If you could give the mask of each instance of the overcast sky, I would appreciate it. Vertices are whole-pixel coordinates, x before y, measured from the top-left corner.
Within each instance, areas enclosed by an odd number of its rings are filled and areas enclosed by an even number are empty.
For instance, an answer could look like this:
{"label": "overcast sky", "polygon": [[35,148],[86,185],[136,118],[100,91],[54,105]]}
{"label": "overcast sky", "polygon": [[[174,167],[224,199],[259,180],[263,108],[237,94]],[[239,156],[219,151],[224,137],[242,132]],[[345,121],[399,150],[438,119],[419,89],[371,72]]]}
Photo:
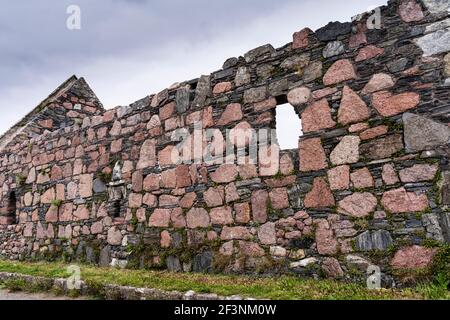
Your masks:
{"label": "overcast sky", "polygon": [[[350,21],[352,16],[373,7],[386,4],[386,0],[226,0],[219,1],[207,0],[40,0],[0,0],[0,105],[2,112],[0,119],[0,133],[4,132],[46,97],[60,84],[74,74],[87,80],[106,108],[129,104],[149,94],[157,92],[173,83],[192,79],[219,69],[227,58],[241,55],[253,48],[268,43],[278,48],[292,40],[292,33],[306,27],[315,30],[331,21]],[[81,30],[69,30],[66,26],[66,21],[69,16],[66,12],[68,5],[78,5],[81,9]]]}

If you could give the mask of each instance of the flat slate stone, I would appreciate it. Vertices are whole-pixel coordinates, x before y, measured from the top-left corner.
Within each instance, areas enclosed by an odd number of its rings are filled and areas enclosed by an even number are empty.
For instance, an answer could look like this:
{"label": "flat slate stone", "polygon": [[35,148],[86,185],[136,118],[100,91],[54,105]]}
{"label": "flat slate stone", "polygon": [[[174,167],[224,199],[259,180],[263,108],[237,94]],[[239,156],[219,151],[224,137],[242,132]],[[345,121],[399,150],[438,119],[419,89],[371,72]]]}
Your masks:
{"label": "flat slate stone", "polygon": [[345,23],[337,22],[331,22],[327,25],[317,30],[315,33],[317,37],[320,41],[331,41],[337,39],[338,36],[347,34],[351,32],[351,30],[352,24],[349,22]]}
{"label": "flat slate stone", "polygon": [[410,113],[403,114],[404,132],[406,146],[409,151],[421,151],[430,149],[450,143],[450,127],[432,120],[425,117]]}
{"label": "flat slate stone", "polygon": [[356,246],[359,251],[385,250],[390,246],[393,242],[392,238],[389,232],[384,230],[372,231],[374,232],[367,231],[363,233],[356,238]]}
{"label": "flat slate stone", "polygon": [[208,273],[212,271],[212,266],[213,256],[212,252],[208,251],[206,251],[202,253],[195,256],[193,264],[193,270],[194,272],[203,273]]}

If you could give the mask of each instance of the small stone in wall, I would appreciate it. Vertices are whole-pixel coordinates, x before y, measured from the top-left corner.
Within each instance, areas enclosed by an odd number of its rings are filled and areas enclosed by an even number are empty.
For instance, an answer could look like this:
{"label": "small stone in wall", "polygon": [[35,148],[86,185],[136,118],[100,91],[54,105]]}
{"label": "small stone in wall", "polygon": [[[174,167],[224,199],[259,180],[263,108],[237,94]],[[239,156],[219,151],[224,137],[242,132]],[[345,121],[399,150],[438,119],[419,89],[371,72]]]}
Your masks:
{"label": "small stone in wall", "polygon": [[330,186],[331,190],[345,190],[349,188],[350,178],[350,167],[346,165],[337,167],[331,169],[327,172],[329,183],[330,181]]}
{"label": "small stone in wall", "polygon": [[276,244],[276,234],[275,223],[270,222],[261,226],[258,231],[258,237],[262,245],[271,245]]}
{"label": "small stone in wall", "polygon": [[213,172],[210,175],[211,179],[216,183],[229,183],[235,181],[238,175],[238,171],[236,165],[230,164],[223,164]]}
{"label": "small stone in wall", "polygon": [[193,208],[187,213],[186,218],[186,220],[188,228],[192,229],[201,228],[206,228],[210,226],[210,218],[207,211],[205,209],[201,208]]}
{"label": "small stone in wall", "polygon": [[244,227],[232,227],[224,226],[222,230],[221,236],[221,240],[227,241],[232,240],[248,240],[252,239],[252,235],[248,229]]}
{"label": "small stone in wall", "polygon": [[374,75],[373,75],[369,82],[367,84],[362,91],[362,94],[365,95],[379,91],[384,90],[391,88],[395,85],[395,83],[391,76],[387,74],[383,73],[379,73]]}
{"label": "small stone in wall", "polygon": [[161,227],[161,228],[165,227],[169,227],[171,216],[171,210],[169,209],[156,209],[150,217],[149,222],[149,226],[152,227]]}
{"label": "small stone in wall", "polygon": [[146,140],[142,145],[140,152],[140,157],[136,168],[137,170],[155,166],[156,162],[156,156],[155,141],[153,140]]}
{"label": "small stone in wall", "polygon": [[360,50],[356,58],[355,59],[356,62],[358,62],[366,60],[371,59],[380,55],[384,53],[384,49],[383,48],[379,48],[373,45],[368,45]]}
{"label": "small stone in wall", "polygon": [[213,208],[210,212],[211,224],[216,225],[230,225],[234,223],[234,222],[232,214],[232,209],[229,207],[220,207],[218,208]]}
{"label": "small stone in wall", "polygon": [[363,121],[370,117],[370,111],[365,102],[348,86],[344,86],[343,92],[343,96],[341,102],[338,113],[338,119],[339,123],[343,125],[347,125],[351,123],[355,123]]}
{"label": "small stone in wall", "polygon": [[359,161],[359,150],[360,138],[356,136],[345,136],[332,152],[330,156],[331,162],[335,165],[351,164]]}
{"label": "small stone in wall", "polygon": [[297,49],[304,48],[308,47],[309,43],[308,37],[309,39],[310,34],[313,34],[313,31],[308,28],[306,28],[302,30],[293,34],[293,40],[292,49]]}
{"label": "small stone in wall", "polygon": [[445,69],[444,69],[446,76],[450,77],[450,53],[448,53],[444,58]]}
{"label": "small stone in wall", "polygon": [[315,238],[316,240],[318,253],[322,255],[333,255],[337,253],[339,246],[333,231],[328,221],[326,220],[317,220],[316,223],[316,231]]}
{"label": "small stone in wall", "polygon": [[382,178],[385,184],[388,185],[393,185],[399,182],[399,179],[394,167],[392,164],[387,164],[383,166],[382,174]]}
{"label": "small stone in wall", "polygon": [[306,132],[320,131],[318,130],[333,128],[337,123],[332,119],[331,115],[331,111],[327,99],[323,99],[314,103],[308,107],[303,111],[301,115],[302,123],[302,128],[303,132],[308,133]]}
{"label": "small stone in wall", "polygon": [[364,193],[355,193],[345,198],[339,202],[339,212],[343,214],[358,218],[367,217],[370,213],[374,212],[377,206],[378,202],[377,198],[371,193],[366,192]]}
{"label": "small stone in wall", "polygon": [[353,187],[357,189],[361,189],[370,188],[374,186],[374,180],[368,168],[362,168],[352,172],[351,176],[351,180],[353,184]]}
{"label": "small stone in wall", "polygon": [[413,151],[431,150],[436,147],[445,145],[450,142],[450,128],[448,125],[434,121],[425,117],[410,113],[405,113],[403,116],[405,144],[408,150]]}
{"label": "small stone in wall", "polygon": [[381,91],[373,94],[372,98],[372,102],[374,107],[382,116],[387,117],[393,116],[404,112],[414,108],[418,106],[420,102],[420,95],[416,93],[412,92],[408,92],[395,95],[389,92],[385,91]]}
{"label": "small stone in wall", "polygon": [[323,83],[327,86],[339,83],[345,81],[355,79],[357,78],[353,65],[350,60],[344,59],[345,60],[340,60],[334,63],[328,70],[325,75],[323,79]]}
{"label": "small stone in wall", "polygon": [[309,88],[305,87],[299,87],[301,88],[297,88],[290,90],[287,96],[288,101],[291,105],[295,107],[299,107],[305,104],[309,101],[311,96],[311,92]]}
{"label": "small stone in wall", "polygon": [[107,240],[108,244],[116,246],[118,246],[122,244],[122,234],[120,230],[115,227],[113,227],[108,230]]}
{"label": "small stone in wall", "polygon": [[269,194],[270,200],[273,208],[279,210],[284,209],[289,207],[289,202],[288,193],[286,188],[277,188],[272,190]]}
{"label": "small stone in wall", "polygon": [[324,169],[328,167],[327,159],[320,138],[313,138],[309,139],[301,140],[299,144],[300,172],[316,171]]}
{"label": "small stone in wall", "polygon": [[232,83],[230,82],[223,82],[219,83],[214,86],[213,93],[215,95],[217,95],[228,92],[232,90]]}
{"label": "small stone in wall", "polygon": [[306,195],[304,202],[306,208],[320,208],[333,207],[335,204],[335,200],[329,186],[324,178],[315,178],[313,184],[312,190]]}
{"label": "small stone in wall", "polygon": [[386,134],[388,133],[389,129],[389,127],[384,125],[382,125],[363,131],[365,132],[360,133],[360,136],[361,140],[365,141],[366,140],[370,140]]}
{"label": "small stone in wall", "polygon": [[424,194],[417,195],[417,194],[413,192],[407,192],[405,188],[401,188],[399,189],[391,190],[384,193],[382,199],[382,204],[385,209],[393,213],[421,212],[429,208],[428,197]]}
{"label": "small stone in wall", "polygon": [[253,220],[258,223],[265,223],[267,220],[267,209],[269,197],[268,192],[264,190],[257,190],[252,193],[252,201],[251,199],[252,206]]}
{"label": "small stone in wall", "polygon": [[422,269],[428,267],[431,263],[437,251],[436,249],[431,248],[427,248],[419,246],[413,246],[411,247],[407,247],[402,249],[397,252],[391,262],[391,266],[395,269],[402,269],[407,270]]}
{"label": "small stone in wall", "polygon": [[342,54],[344,51],[345,53],[345,48],[344,44],[340,41],[332,41],[327,44],[323,51],[323,56],[324,58],[328,58]]}
{"label": "small stone in wall", "polygon": [[428,181],[432,181],[435,177],[438,171],[438,165],[418,164],[410,168],[407,168],[400,171],[400,178],[403,183],[412,183]]}
{"label": "small stone in wall", "polygon": [[370,160],[378,160],[392,157],[394,155],[404,149],[403,138],[401,134],[395,134],[371,141],[360,146],[360,151],[361,155]]}
{"label": "small stone in wall", "polygon": [[344,275],[344,273],[337,259],[329,257],[325,257],[322,263],[322,269],[328,277],[336,279],[342,278]]}
{"label": "small stone in wall", "polygon": [[415,0],[404,0],[400,3],[399,7],[398,12],[402,20],[406,22],[414,22],[422,20],[424,18],[424,14],[422,10],[421,5]]}

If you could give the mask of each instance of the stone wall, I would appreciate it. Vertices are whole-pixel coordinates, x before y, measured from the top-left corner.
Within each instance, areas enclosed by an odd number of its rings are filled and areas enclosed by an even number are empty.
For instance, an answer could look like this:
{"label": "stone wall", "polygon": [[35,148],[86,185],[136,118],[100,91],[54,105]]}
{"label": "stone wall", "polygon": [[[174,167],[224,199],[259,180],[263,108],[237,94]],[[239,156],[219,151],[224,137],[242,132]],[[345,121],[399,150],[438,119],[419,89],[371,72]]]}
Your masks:
{"label": "stone wall", "polygon": [[[314,32],[306,28],[294,34],[292,43],[277,49],[266,45],[250,51],[242,57],[228,59],[220,70],[194,80],[181,83],[127,106],[105,111],[82,78],[34,115],[30,123],[39,123],[42,131],[29,130],[13,136],[1,151],[0,182],[2,186],[0,224],[0,256],[12,259],[70,259],[100,264],[147,268],[167,268],[174,271],[257,273],[286,272],[342,278],[365,272],[370,265],[378,265],[387,276],[397,270],[428,266],[436,250],[429,245],[450,241],[450,168],[449,164],[450,120],[450,23],[447,0],[396,0],[374,12],[359,15],[352,23],[332,23]],[[288,102],[294,107],[304,127],[298,150],[283,150],[273,162],[277,147],[260,145],[257,159],[248,157],[250,141],[229,139],[227,146],[235,144],[240,153],[225,163],[200,161],[195,150],[190,157],[193,163],[173,163],[179,141],[172,138],[183,128],[192,133],[198,124],[216,136],[236,138],[236,129],[276,128],[275,110]],[[372,28],[378,13],[381,27]],[[218,160],[224,151],[217,148],[214,159]],[[200,145],[212,145],[200,137]]]}

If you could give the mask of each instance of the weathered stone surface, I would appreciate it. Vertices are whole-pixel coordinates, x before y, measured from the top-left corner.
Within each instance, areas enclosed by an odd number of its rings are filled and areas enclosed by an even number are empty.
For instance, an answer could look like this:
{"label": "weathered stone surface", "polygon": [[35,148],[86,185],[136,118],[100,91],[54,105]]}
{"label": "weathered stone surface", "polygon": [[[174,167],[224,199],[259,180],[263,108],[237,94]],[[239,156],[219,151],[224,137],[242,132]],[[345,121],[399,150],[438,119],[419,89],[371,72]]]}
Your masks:
{"label": "weathered stone surface", "polygon": [[108,230],[108,234],[107,239],[108,244],[112,245],[117,246],[122,244],[122,239],[123,237],[121,231],[116,228],[117,227],[113,227]]}
{"label": "weathered stone surface", "polygon": [[342,54],[344,51],[345,53],[345,48],[344,44],[340,41],[332,41],[327,44],[323,51],[323,57],[326,58],[327,58]]}
{"label": "weathered stone surface", "polygon": [[359,150],[360,138],[356,136],[345,136],[335,148],[332,152],[330,156],[331,162],[335,165],[351,164],[359,161]]}
{"label": "weathered stone surface", "polygon": [[270,191],[269,195],[271,203],[273,209],[281,210],[289,207],[289,202],[287,189],[285,188],[277,188]]}
{"label": "weathered stone surface", "polygon": [[265,223],[267,220],[267,209],[269,197],[267,191],[263,190],[257,190],[259,191],[254,191],[252,194],[252,201],[251,199],[252,206],[253,220],[258,223]]}
{"label": "weathered stone surface", "polygon": [[379,126],[366,130],[359,135],[361,139],[361,140],[365,141],[366,140],[370,140],[386,134],[388,133],[389,129],[389,127],[384,125],[380,125],[382,126]]}
{"label": "weathered stone surface", "polygon": [[330,186],[331,190],[345,190],[349,188],[350,180],[350,167],[346,165],[342,166],[339,166],[329,170],[327,173]]}
{"label": "weathered stone surface", "polygon": [[221,239],[225,241],[234,240],[248,240],[252,239],[252,235],[247,228],[243,227],[229,227],[225,226],[222,230],[221,237]]}
{"label": "weathered stone surface", "polygon": [[213,253],[210,251],[206,251],[202,253],[195,256],[194,259],[192,269],[193,272],[202,273],[209,273],[212,271],[213,257]]}
{"label": "weathered stone surface", "polygon": [[370,193],[366,192],[364,193],[355,193],[345,198],[339,202],[339,211],[343,214],[358,218],[366,217],[371,213],[375,211],[378,202],[375,196]]}
{"label": "weathered stone surface", "polygon": [[356,58],[355,59],[356,62],[358,62],[370,59],[378,56],[384,53],[384,49],[383,48],[379,48],[373,45],[369,45],[365,47],[361,48]]}
{"label": "weathered stone surface", "polygon": [[210,214],[211,222],[214,225],[229,225],[233,224],[232,209],[229,207],[218,207],[220,208],[215,208],[211,210]]}
{"label": "weathered stone surface", "polygon": [[424,226],[426,230],[426,235],[427,239],[432,239],[440,242],[444,242],[445,240],[443,233],[443,231],[440,225],[440,219],[438,215],[436,214],[426,214],[422,216],[422,221]]}
{"label": "weathered stone surface", "polygon": [[432,249],[418,246],[412,246],[401,249],[397,252],[391,262],[391,266],[395,269],[422,269],[427,267],[431,264],[432,260],[436,253],[436,249]]}
{"label": "weathered stone surface", "polygon": [[336,279],[342,278],[344,275],[344,273],[337,259],[329,257],[327,257],[323,259],[322,264],[322,269],[328,277]]}
{"label": "weathered stone surface", "polygon": [[305,172],[322,170],[328,167],[327,159],[321,142],[320,138],[314,138],[310,139],[301,140],[299,146],[300,171]]}
{"label": "weathered stone surface", "polygon": [[316,178],[314,180],[312,190],[306,195],[305,200],[305,208],[318,208],[333,207],[335,204],[335,200],[329,186],[324,178]]}
{"label": "weathered stone surface", "polygon": [[209,227],[210,223],[210,218],[207,211],[205,209],[201,208],[193,208],[187,213],[186,218],[187,227],[191,229],[200,228],[205,228]]}
{"label": "weathered stone surface", "polygon": [[232,83],[230,82],[223,82],[219,83],[214,86],[213,93],[215,95],[217,95],[228,92],[232,90]]}
{"label": "weathered stone surface", "polygon": [[276,236],[275,223],[270,222],[261,226],[258,231],[258,237],[262,245],[271,245],[276,244]]}
{"label": "weathered stone surface", "polygon": [[407,192],[405,188],[401,188],[399,189],[392,190],[384,193],[381,201],[384,208],[389,211],[393,213],[397,213],[420,212],[425,211],[429,206],[427,195],[423,194],[418,195],[413,192]]}
{"label": "weathered stone surface", "polygon": [[443,30],[439,30],[433,33],[428,34],[422,37],[415,40],[414,41],[422,50],[424,52],[424,56],[430,56],[450,51],[450,28],[448,28]]}
{"label": "weathered stone surface", "polygon": [[446,76],[450,76],[450,53],[448,53],[444,58],[444,71],[446,75]]}
{"label": "weathered stone surface", "polygon": [[437,173],[438,169],[438,165],[418,164],[410,168],[407,168],[400,171],[400,178],[403,183],[413,183],[427,181],[432,181],[435,177]]}
{"label": "weathered stone surface", "polygon": [[343,125],[347,125],[351,123],[355,123],[363,121],[370,117],[370,111],[365,102],[348,86],[344,86],[343,92],[343,96],[341,102],[338,113],[338,122]]}
{"label": "weathered stone surface", "polygon": [[424,14],[422,10],[421,5],[415,0],[404,0],[400,3],[399,8],[399,14],[402,20],[406,22],[414,22],[422,20],[424,18]]}
{"label": "weathered stone surface", "polygon": [[156,163],[156,156],[155,141],[153,140],[146,140],[143,144],[140,151],[140,157],[136,167],[138,170],[141,169],[154,166]]}
{"label": "weathered stone surface", "polygon": [[228,124],[234,122],[241,120],[243,117],[242,108],[241,110],[241,105],[237,103],[234,103],[227,106],[221,117],[217,123],[218,126],[223,126]]}
{"label": "weathered stone surface", "polygon": [[386,185],[393,185],[399,182],[400,181],[393,165],[391,164],[387,164],[383,166],[382,177],[383,180]]}
{"label": "weathered stone surface", "polygon": [[450,127],[444,124],[436,122],[425,117],[409,113],[403,114],[404,133],[406,148],[411,151],[432,150],[430,149],[450,143]]}
{"label": "weathered stone surface", "polygon": [[301,88],[297,88],[290,90],[287,96],[288,101],[291,105],[295,107],[299,107],[305,104],[309,101],[311,96],[311,92],[309,88],[303,87],[299,87]]}
{"label": "weathered stone surface", "polygon": [[224,187],[217,187],[215,188],[211,188],[207,190],[204,194],[204,199],[208,207],[212,208],[213,207],[217,207],[223,205],[225,197],[224,191]]}
{"label": "weathered stone surface", "polygon": [[324,255],[335,255],[338,251],[338,243],[331,227],[327,220],[318,220],[316,223],[316,232],[315,236],[317,247],[319,254]]}
{"label": "weathered stone surface", "polygon": [[403,150],[404,148],[402,135],[396,134],[382,138],[371,141],[360,146],[360,152],[362,156],[370,160],[376,160],[388,158],[392,156],[398,152]]}
{"label": "weathered stone surface", "polygon": [[317,30],[316,30],[315,34],[320,41],[328,41],[335,40],[338,36],[349,34],[351,31],[351,23],[331,22],[327,25]]}
{"label": "weathered stone surface", "polygon": [[171,210],[169,209],[156,209],[150,217],[149,222],[149,226],[152,227],[169,227],[171,215]]}
{"label": "weathered stone surface", "polygon": [[271,54],[275,52],[275,50],[272,45],[268,44],[267,44],[251,50],[245,54],[244,53],[244,57],[247,63],[249,63],[255,61],[258,57],[263,56],[267,56],[265,55]]}
{"label": "weathered stone surface", "polygon": [[447,0],[422,0],[428,10],[433,14],[441,13],[449,10],[450,8],[450,2]]}
{"label": "weathered stone surface", "polygon": [[240,223],[245,224],[249,222],[250,222],[251,216],[250,218],[250,213],[251,211],[249,203],[238,203],[234,204],[235,215],[235,219],[237,223]]}
{"label": "weathered stone surface", "polygon": [[199,79],[197,86],[193,103],[192,102],[193,107],[197,107],[204,106],[205,103],[207,98],[211,95],[211,87],[210,83],[211,79],[210,76],[206,75],[202,75]]}
{"label": "weathered stone surface", "polygon": [[357,78],[354,67],[350,61],[346,59],[343,60],[340,60],[334,63],[328,70],[325,75],[323,79],[323,83],[327,86],[339,83],[345,81]]}
{"label": "weathered stone surface", "polygon": [[236,73],[235,81],[235,85],[238,87],[242,86],[249,83],[251,80],[251,75],[249,69],[246,67],[239,67]]}
{"label": "weathered stone surface", "polygon": [[223,164],[213,172],[209,175],[214,182],[219,183],[229,183],[235,181],[238,175],[238,171],[236,165],[230,164]]}
{"label": "weathered stone surface", "polygon": [[190,86],[188,85],[177,90],[176,95],[176,108],[178,113],[181,114],[185,113],[189,108],[190,100]]}
{"label": "weathered stone surface", "polygon": [[309,35],[313,32],[310,29],[306,28],[302,30],[293,34],[293,40],[292,49],[296,49],[303,48],[307,47],[309,43],[308,39]]}
{"label": "weathered stone surface", "polygon": [[379,73],[374,75],[373,75],[369,82],[367,84],[362,91],[362,94],[368,94],[383,90],[385,90],[391,88],[395,85],[395,83],[391,76],[387,74],[383,73]]}
{"label": "weathered stone surface", "polygon": [[359,189],[361,189],[370,188],[374,186],[374,180],[368,168],[364,168],[356,170],[355,171],[351,173],[351,180],[354,188]]}
{"label": "weathered stone surface", "polygon": [[331,111],[327,99],[323,99],[314,103],[308,107],[303,111],[301,115],[302,123],[302,128],[303,132],[308,133],[306,132],[320,131],[318,130],[333,128],[336,124],[331,117]]}
{"label": "weathered stone surface", "polygon": [[412,92],[403,93],[395,95],[389,92],[385,91],[381,91],[373,94],[372,101],[373,105],[382,116],[387,117],[393,116],[404,112],[414,108],[418,106],[420,102],[420,95],[416,93]]}
{"label": "weathered stone surface", "polygon": [[384,230],[379,230],[375,231],[367,231],[356,237],[355,241],[356,249],[359,251],[369,251],[376,250],[383,251],[388,249],[393,243],[392,237],[388,231]]}

